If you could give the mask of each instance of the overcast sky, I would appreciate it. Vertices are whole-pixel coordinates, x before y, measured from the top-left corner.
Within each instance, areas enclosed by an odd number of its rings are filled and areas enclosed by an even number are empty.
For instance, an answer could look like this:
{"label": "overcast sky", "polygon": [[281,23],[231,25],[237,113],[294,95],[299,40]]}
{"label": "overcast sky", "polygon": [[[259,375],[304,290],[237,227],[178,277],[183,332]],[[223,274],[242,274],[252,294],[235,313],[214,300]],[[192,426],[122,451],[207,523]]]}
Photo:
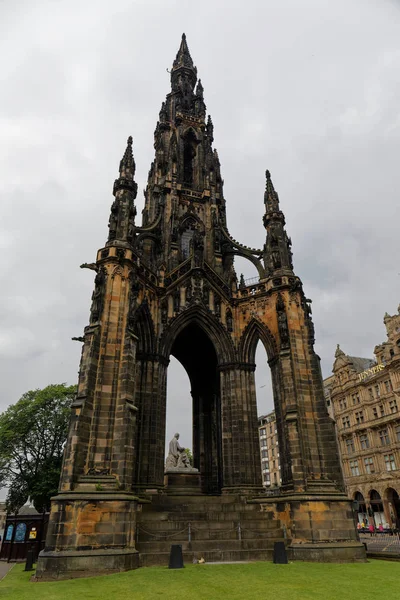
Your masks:
{"label": "overcast sky", "polygon": [[[375,345],[385,340],[383,313],[395,313],[400,300],[399,230],[400,150],[400,2],[385,0],[331,0],[163,1],[1,0],[0,5],[0,195],[0,353],[1,387],[0,410],[13,403],[27,390],[59,382],[76,383],[82,345],[69,339],[81,335],[88,320],[94,272],[78,269],[81,262],[92,262],[106,239],[113,184],[128,135],[133,135],[139,190],[137,205],[140,216],[148,169],[153,156],[153,134],[160,107],[170,87],[168,70],[171,66],[184,31],[205,90],[205,100],[215,126],[215,144],[221,161],[230,233],[245,244],[262,247],[266,235],[262,224],[265,169],[270,169],[293,244],[295,273],[302,278],[306,295],[311,298],[316,332],[316,351],[321,357],[324,376],[330,375],[336,343],[348,354],[371,357]],[[179,429],[182,443],[190,445],[190,408],[188,379],[180,366],[173,360],[169,372],[168,438]],[[263,349],[258,355],[259,413],[265,413],[272,405]],[[255,275],[251,263],[243,266],[246,278]]]}

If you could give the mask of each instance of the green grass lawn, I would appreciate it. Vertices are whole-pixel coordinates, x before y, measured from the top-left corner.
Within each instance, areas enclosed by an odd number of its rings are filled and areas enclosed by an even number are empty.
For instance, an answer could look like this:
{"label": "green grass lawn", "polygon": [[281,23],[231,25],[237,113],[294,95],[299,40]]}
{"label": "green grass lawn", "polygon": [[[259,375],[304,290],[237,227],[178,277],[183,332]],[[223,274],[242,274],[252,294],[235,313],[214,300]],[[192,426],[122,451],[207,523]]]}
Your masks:
{"label": "green grass lawn", "polygon": [[256,563],[229,565],[190,565],[180,570],[169,570],[163,567],[144,568],[116,575],[47,583],[33,583],[29,581],[31,574],[23,571],[24,565],[16,565],[0,583],[0,597],[12,600],[151,600],[159,598],[166,600],[201,600],[218,599],[241,600],[315,600],[375,600],[380,597],[386,600],[400,600],[400,563],[374,560],[364,564],[329,564],[295,563],[287,565],[275,565],[271,563]]}

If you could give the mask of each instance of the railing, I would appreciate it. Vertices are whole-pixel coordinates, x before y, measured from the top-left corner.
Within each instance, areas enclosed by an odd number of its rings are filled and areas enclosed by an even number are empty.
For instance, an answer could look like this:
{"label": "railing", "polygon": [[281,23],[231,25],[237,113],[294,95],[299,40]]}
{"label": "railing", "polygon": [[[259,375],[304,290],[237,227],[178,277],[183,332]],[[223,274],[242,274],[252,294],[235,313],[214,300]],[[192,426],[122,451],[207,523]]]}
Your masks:
{"label": "railing", "polygon": [[[138,524],[136,527],[136,541],[137,543],[149,541],[166,541],[171,540],[181,535],[181,540],[185,539],[189,542],[192,542],[193,538],[196,538],[196,532],[204,532],[204,529],[196,528],[190,521],[184,528],[178,531],[174,531],[168,532],[164,531],[150,531]],[[256,537],[260,537],[264,535],[270,536],[270,531],[257,531],[250,529],[244,528],[240,522],[231,528],[214,530],[217,533],[229,533],[236,531],[238,540],[241,541],[243,532],[247,532]],[[152,538],[149,540],[142,540],[140,535],[141,533]]]}
{"label": "railing", "polygon": [[246,286],[249,286],[254,284],[259,283],[260,279],[260,277],[252,277],[254,278],[245,279],[244,281]]}
{"label": "railing", "polygon": [[366,544],[368,554],[369,553],[387,553],[400,555],[400,535],[399,530],[381,532],[378,530],[373,532],[366,531],[362,532],[360,530],[360,541]]}

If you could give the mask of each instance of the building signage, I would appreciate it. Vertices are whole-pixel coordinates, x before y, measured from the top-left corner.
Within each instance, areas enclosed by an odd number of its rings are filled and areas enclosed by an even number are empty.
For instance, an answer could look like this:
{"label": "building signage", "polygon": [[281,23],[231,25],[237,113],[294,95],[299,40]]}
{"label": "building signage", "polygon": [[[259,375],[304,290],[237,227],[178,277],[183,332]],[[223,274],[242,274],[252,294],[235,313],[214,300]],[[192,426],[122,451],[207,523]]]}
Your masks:
{"label": "building signage", "polygon": [[359,374],[359,381],[362,381],[371,376],[381,371],[385,368],[385,365],[381,363],[381,364],[376,365],[360,373]]}

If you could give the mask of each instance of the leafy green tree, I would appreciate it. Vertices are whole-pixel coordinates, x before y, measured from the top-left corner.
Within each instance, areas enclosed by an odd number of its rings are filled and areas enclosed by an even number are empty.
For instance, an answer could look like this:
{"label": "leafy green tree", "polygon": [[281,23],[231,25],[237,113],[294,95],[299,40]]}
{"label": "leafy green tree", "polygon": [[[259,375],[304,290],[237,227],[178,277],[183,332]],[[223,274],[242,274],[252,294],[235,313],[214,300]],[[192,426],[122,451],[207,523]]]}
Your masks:
{"label": "leafy green tree", "polygon": [[185,451],[191,465],[192,467],[193,465],[193,455],[191,449],[187,448],[185,448]]}
{"label": "leafy green tree", "polygon": [[63,454],[63,449],[67,436],[70,413],[70,406],[76,392],[76,386],[66,386],[66,383],[26,392],[17,403],[11,406],[0,415],[0,488],[9,487],[6,502],[8,512],[17,512],[30,496],[36,509],[41,512],[50,508],[50,497],[57,493]]}

